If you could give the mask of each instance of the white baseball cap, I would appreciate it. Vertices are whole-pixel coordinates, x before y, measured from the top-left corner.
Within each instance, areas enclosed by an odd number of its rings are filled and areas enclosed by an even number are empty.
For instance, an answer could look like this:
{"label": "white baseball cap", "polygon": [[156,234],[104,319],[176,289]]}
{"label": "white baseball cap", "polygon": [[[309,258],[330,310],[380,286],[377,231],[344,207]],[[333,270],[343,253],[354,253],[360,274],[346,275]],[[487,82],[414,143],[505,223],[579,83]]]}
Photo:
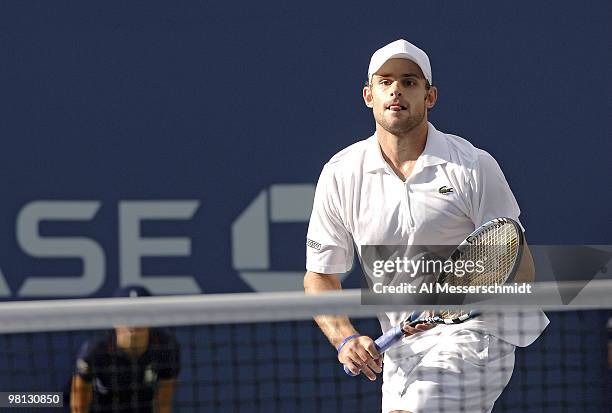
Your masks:
{"label": "white baseball cap", "polygon": [[368,79],[381,68],[384,63],[390,59],[395,58],[399,58],[411,60],[418,65],[423,73],[424,77],[428,80],[429,84],[433,84],[432,80],[431,67],[429,59],[426,53],[418,47],[403,39],[400,39],[390,43],[374,52],[371,58],[368,71]]}

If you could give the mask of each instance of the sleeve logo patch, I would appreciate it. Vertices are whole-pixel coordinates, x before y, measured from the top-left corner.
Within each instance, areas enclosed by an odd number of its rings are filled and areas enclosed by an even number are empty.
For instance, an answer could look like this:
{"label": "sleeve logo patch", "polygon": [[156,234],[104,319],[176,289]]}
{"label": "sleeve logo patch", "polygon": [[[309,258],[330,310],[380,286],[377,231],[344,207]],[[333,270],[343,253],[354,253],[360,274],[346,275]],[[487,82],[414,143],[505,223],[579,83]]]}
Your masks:
{"label": "sleeve logo patch", "polygon": [[314,249],[318,251],[321,249],[321,244],[308,238],[307,239],[307,246]]}
{"label": "sleeve logo patch", "polygon": [[82,359],[78,359],[77,362],[77,371],[82,374],[87,374],[89,371],[89,366],[87,362],[86,362]]}

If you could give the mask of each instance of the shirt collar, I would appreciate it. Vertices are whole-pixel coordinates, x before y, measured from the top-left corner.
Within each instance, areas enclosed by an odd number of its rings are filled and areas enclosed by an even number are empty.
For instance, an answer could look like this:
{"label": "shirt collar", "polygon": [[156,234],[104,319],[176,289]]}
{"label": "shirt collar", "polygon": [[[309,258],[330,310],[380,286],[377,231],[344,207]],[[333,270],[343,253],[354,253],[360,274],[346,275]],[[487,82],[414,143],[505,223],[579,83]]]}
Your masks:
{"label": "shirt collar", "polygon": [[[426,145],[423,152],[419,157],[422,167],[426,167],[445,163],[450,161],[450,155],[448,145],[443,134],[436,129],[432,124],[428,122],[428,131]],[[368,173],[380,170],[387,171],[389,167],[383,157],[375,134],[368,138],[369,145],[364,160],[364,171]]]}

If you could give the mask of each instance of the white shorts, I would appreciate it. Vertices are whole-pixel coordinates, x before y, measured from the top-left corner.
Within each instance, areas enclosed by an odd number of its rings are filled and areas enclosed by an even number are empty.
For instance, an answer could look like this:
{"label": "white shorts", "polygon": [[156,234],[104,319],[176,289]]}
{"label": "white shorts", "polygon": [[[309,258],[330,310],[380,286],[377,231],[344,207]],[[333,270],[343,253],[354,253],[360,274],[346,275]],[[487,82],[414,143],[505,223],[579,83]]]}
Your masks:
{"label": "white shorts", "polygon": [[483,332],[470,330],[453,328],[459,326],[439,326],[425,333],[430,338],[424,340],[434,344],[425,347],[417,353],[408,352],[409,356],[403,356],[401,351],[393,351],[385,355],[382,392],[382,413],[387,413],[394,410],[405,410],[416,413],[442,412],[447,413],[490,412],[495,402],[509,381],[514,367],[514,352],[515,346]]}

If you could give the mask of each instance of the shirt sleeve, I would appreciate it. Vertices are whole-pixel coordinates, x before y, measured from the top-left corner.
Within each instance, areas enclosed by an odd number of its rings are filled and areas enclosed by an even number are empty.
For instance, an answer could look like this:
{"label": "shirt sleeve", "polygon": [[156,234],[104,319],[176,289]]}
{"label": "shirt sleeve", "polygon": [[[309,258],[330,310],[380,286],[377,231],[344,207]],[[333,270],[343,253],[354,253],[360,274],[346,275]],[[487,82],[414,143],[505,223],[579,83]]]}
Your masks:
{"label": "shirt sleeve", "polygon": [[163,332],[165,344],[160,350],[157,361],[158,365],[158,377],[162,380],[167,380],[176,378],[180,371],[180,350],[179,345],[174,336],[169,332],[164,334]]}
{"label": "shirt sleeve", "polygon": [[475,166],[472,170],[472,177],[471,218],[476,228],[477,228],[489,220],[500,217],[508,217],[518,222],[524,230],[518,218],[520,214],[520,208],[499,165],[493,157],[485,151],[478,150],[478,160]]}
{"label": "shirt sleeve", "polygon": [[347,272],[351,269],[353,262],[354,250],[352,238],[342,219],[339,185],[329,164],[324,167],[317,184],[307,236],[306,257],[306,267],[308,271],[326,274],[338,274]]}
{"label": "shirt sleeve", "polygon": [[87,382],[91,381],[93,377],[93,363],[94,359],[93,354],[93,346],[91,341],[86,341],[81,347],[78,354],[76,362],[75,370],[75,374],[77,375]]}

